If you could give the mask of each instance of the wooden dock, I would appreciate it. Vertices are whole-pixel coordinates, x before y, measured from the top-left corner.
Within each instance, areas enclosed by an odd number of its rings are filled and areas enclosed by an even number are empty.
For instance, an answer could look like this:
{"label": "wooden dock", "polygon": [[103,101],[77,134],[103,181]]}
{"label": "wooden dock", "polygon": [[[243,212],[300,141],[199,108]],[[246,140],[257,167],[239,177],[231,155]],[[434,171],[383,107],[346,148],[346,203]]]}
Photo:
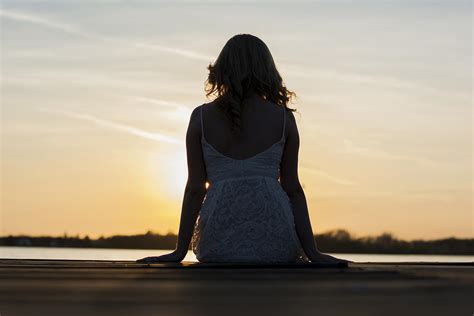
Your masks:
{"label": "wooden dock", "polygon": [[0,259],[0,316],[21,315],[205,315],[403,315],[472,315],[474,311],[474,267],[472,263],[447,264],[407,263],[355,263],[346,268],[333,268],[310,265],[287,265],[273,266],[200,264],[196,263],[146,265],[123,261],[28,260]]}

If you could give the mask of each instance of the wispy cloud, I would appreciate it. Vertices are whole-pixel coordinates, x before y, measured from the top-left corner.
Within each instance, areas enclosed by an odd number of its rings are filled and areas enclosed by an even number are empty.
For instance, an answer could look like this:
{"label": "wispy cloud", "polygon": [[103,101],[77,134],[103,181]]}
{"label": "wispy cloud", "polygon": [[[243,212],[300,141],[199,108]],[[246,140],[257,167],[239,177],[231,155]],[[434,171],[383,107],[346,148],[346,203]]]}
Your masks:
{"label": "wispy cloud", "polygon": [[280,64],[280,68],[288,75],[297,77],[308,78],[319,78],[327,80],[333,80],[352,83],[383,87],[393,89],[401,89],[410,90],[418,92],[423,92],[427,94],[451,98],[455,97],[462,102],[468,102],[470,99],[470,95],[461,93],[454,91],[446,91],[431,87],[421,83],[399,78],[380,75],[366,74],[351,72],[342,72],[334,70],[330,70],[321,68],[316,69],[302,65],[284,64]]}
{"label": "wispy cloud", "polygon": [[168,108],[174,110],[176,110],[183,113],[183,114],[190,115],[191,111],[191,109],[181,103],[160,99],[147,97],[135,97],[131,100],[136,101],[142,103],[149,104],[155,106]]}
{"label": "wispy cloud", "polygon": [[117,44],[140,49],[157,51],[187,58],[189,59],[209,62],[214,58],[212,57],[201,53],[186,49],[173,47],[151,43],[136,42],[128,41],[103,35],[98,33],[93,33],[82,30],[79,27],[60,22],[44,17],[27,13],[1,9],[0,12],[0,17],[22,22],[30,23],[44,27],[64,32],[65,33],[90,39]]}
{"label": "wispy cloud", "polygon": [[[77,26],[72,25],[41,16],[22,12],[0,9],[0,17],[23,22],[35,24],[44,27],[64,32],[73,35],[118,45],[134,48],[152,51],[156,51],[182,57],[189,59],[208,62],[212,61],[214,57],[203,53],[183,48],[174,47],[152,43],[128,41],[118,38],[107,36],[97,33],[88,32]],[[471,96],[452,91],[446,92],[419,83],[397,78],[384,76],[345,72],[323,69],[312,69],[302,65],[290,64],[280,64],[280,68],[288,75],[307,78],[317,78],[332,79],[360,84],[367,84],[388,87],[388,88],[411,89],[434,95],[447,95],[450,97],[456,97],[464,102]]]}
{"label": "wispy cloud", "polygon": [[129,43],[135,47],[144,49],[149,50],[154,50],[184,57],[191,59],[204,61],[209,62],[213,59],[213,57],[198,52],[172,47],[154,44],[146,43],[133,43]]}
{"label": "wispy cloud", "polygon": [[146,131],[132,126],[115,122],[102,118],[93,115],[75,112],[67,110],[61,110],[46,108],[37,108],[38,111],[47,112],[64,116],[80,120],[91,122],[99,126],[110,129],[122,132],[145,139],[160,142],[175,144],[182,144],[183,140],[170,136],[161,133],[153,132]]}
{"label": "wispy cloud", "polygon": [[411,161],[423,166],[435,167],[440,165],[440,163],[427,158],[411,156],[391,153],[379,149],[366,147],[357,145],[352,141],[348,139],[344,139],[345,153],[356,154],[372,158],[386,159],[393,160],[400,160]]}
{"label": "wispy cloud", "polygon": [[316,174],[332,182],[340,184],[347,186],[353,186],[357,184],[358,183],[353,182],[353,181],[336,177],[329,174],[328,173],[318,169],[305,167],[299,167],[299,171],[300,170],[306,173]]}
{"label": "wispy cloud", "polygon": [[49,28],[61,31],[70,34],[78,36],[97,39],[101,39],[100,37],[86,32],[82,31],[76,27],[60,22],[55,21],[42,17],[25,13],[15,11],[0,9],[0,15],[1,17],[17,21],[25,22],[30,23]]}

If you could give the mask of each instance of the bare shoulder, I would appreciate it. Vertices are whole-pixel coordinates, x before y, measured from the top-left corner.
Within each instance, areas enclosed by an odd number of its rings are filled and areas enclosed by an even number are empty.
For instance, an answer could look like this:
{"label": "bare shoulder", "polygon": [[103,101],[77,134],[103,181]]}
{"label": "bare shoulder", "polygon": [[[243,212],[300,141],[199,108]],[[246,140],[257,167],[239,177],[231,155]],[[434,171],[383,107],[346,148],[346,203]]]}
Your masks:
{"label": "bare shoulder", "polygon": [[200,117],[201,113],[201,109],[203,105],[203,104],[196,106],[192,111],[189,119],[189,123],[188,132],[193,132],[200,133],[201,127],[201,121]]}
{"label": "bare shoulder", "polygon": [[294,113],[295,112],[290,110],[286,108],[285,107],[286,115],[286,121],[287,131],[287,135],[296,134],[298,133],[298,129],[296,119]]}
{"label": "bare shoulder", "polygon": [[211,111],[208,111],[213,109],[210,109],[215,107],[215,100],[214,100],[212,101],[211,101],[204,103],[201,104],[196,107],[193,112],[195,112],[200,115],[200,112],[202,108],[203,115],[205,113],[207,114]]}
{"label": "bare shoulder", "polygon": [[192,118],[199,116],[201,109],[202,108],[204,104],[201,104],[197,106],[192,110],[191,117]]}

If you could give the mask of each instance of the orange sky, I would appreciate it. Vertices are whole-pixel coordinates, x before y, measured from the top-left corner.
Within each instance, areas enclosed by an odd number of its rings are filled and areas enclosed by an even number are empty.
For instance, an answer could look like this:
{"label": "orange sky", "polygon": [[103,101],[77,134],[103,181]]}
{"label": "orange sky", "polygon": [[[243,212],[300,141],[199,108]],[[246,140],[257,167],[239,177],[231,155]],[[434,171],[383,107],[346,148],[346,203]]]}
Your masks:
{"label": "orange sky", "polygon": [[[34,6],[6,0],[0,14],[2,30],[2,182],[0,234],[87,234],[91,236],[142,233],[148,230],[164,233],[177,231],[186,174],[184,137],[191,109],[206,101],[203,89],[207,64],[214,59],[227,39],[235,33],[249,32],[261,37],[269,46],[288,87],[297,92],[296,115],[301,137],[300,178],[304,187],[315,233],[343,227],[358,236],[390,232],[401,238],[473,237],[472,196],[472,42],[470,30],[471,16],[464,3],[426,6],[416,1],[410,4],[355,4],[343,6],[305,3],[295,7],[277,3],[271,10],[257,5],[249,15],[245,4],[143,4],[104,3],[100,6],[75,2],[65,6],[46,1]],[[231,8],[238,19],[226,20],[222,14]],[[211,29],[210,19],[223,27]],[[270,23],[279,18],[279,25]]]}

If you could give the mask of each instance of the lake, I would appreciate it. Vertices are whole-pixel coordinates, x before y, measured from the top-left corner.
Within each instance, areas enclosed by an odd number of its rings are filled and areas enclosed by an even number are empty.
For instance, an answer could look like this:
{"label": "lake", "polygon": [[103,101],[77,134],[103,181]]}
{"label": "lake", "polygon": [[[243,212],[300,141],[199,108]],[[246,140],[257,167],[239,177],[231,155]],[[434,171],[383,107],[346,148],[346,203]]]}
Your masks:
{"label": "lake", "polygon": [[[149,256],[155,256],[167,253],[171,250],[137,249],[109,249],[87,248],[65,248],[31,247],[0,247],[0,259],[58,259],[81,260],[134,260]],[[357,262],[474,262],[474,256],[440,255],[417,255],[395,254],[343,254],[331,253],[331,255]],[[195,256],[190,250],[184,260],[187,261],[197,261]]]}

